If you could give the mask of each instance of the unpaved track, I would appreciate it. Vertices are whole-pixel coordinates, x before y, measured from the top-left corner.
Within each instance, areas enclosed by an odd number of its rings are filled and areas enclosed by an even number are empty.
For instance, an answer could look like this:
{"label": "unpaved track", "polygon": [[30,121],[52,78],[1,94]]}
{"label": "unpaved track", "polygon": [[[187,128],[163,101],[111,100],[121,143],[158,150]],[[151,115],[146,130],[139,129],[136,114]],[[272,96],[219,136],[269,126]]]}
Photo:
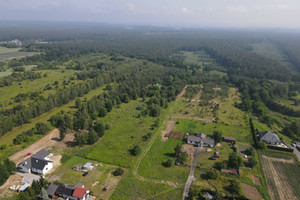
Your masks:
{"label": "unpaved track", "polygon": [[194,151],[193,161],[191,166],[189,175],[187,180],[185,186],[183,194],[182,199],[183,200],[187,199],[189,192],[190,187],[192,183],[195,179],[194,175],[195,169],[197,162],[197,157],[199,153],[199,147],[195,147],[195,153]]}
{"label": "unpaved track", "polygon": [[172,120],[171,120],[169,121],[168,121],[166,130],[164,130],[160,133],[162,133],[162,141],[166,141],[168,138],[168,136],[170,133],[174,128],[176,124],[176,121]]}
{"label": "unpaved track", "polygon": [[59,130],[57,129],[55,129],[48,134],[28,147],[16,153],[9,157],[10,159],[11,160],[17,164],[18,164],[27,158],[23,157],[29,152],[31,153],[35,153],[41,150],[41,149],[53,146],[58,143],[59,134]]}
{"label": "unpaved track", "polygon": [[176,100],[180,98],[185,94],[186,90],[186,87],[187,89],[188,85],[186,85],[181,92],[177,95]]}
{"label": "unpaved track", "polygon": [[204,118],[194,117],[180,116],[171,116],[171,118],[176,119],[188,119],[200,121],[205,121],[206,123],[206,121],[210,122],[214,121],[212,119]]}

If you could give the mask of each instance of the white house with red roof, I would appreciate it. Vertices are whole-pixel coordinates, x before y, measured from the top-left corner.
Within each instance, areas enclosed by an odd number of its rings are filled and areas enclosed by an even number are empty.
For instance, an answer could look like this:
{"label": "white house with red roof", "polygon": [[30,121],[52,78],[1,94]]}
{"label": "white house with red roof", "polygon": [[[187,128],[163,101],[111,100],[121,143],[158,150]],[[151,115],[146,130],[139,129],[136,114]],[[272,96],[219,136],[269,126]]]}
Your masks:
{"label": "white house with red roof", "polygon": [[88,188],[80,187],[76,187],[74,191],[72,196],[77,198],[79,200],[87,200],[88,198],[89,193],[89,189]]}

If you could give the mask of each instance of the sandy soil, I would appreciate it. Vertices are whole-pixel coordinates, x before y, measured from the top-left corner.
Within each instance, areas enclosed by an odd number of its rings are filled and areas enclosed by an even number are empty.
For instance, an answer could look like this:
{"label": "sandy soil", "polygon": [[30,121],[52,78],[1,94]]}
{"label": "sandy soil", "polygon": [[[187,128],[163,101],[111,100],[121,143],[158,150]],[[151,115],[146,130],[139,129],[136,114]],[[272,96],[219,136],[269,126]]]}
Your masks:
{"label": "sandy soil", "polygon": [[254,187],[244,183],[242,183],[242,186],[244,193],[246,197],[252,200],[258,200],[263,199],[262,195],[258,192],[257,188]]}
{"label": "sandy soil", "polygon": [[262,185],[260,179],[258,177],[252,176],[252,181],[253,179],[254,184],[258,185]]}
{"label": "sandy soil", "polygon": [[193,155],[195,151],[195,147],[193,145],[187,144],[183,144],[182,147],[182,151],[187,153],[189,156],[189,157],[193,157]]}
{"label": "sandy soil", "polygon": [[188,86],[186,85],[181,92],[177,95],[176,99],[178,99],[182,97],[185,93],[186,89]]}
{"label": "sandy soil", "polygon": [[180,116],[171,116],[171,118],[178,119],[190,119],[199,121],[212,122],[212,119],[203,118],[195,117]]}
{"label": "sandy soil", "polygon": [[41,150],[41,149],[56,145],[58,143],[59,134],[59,130],[57,129],[55,129],[47,135],[36,142],[28,147],[16,153],[9,157],[10,159],[11,160],[17,164],[21,162],[26,159],[28,158],[23,156],[29,152],[34,153],[35,153]]}
{"label": "sandy soil", "polygon": [[297,200],[297,197],[295,197],[293,191],[292,187],[286,177],[284,173],[282,173],[275,168],[272,161],[287,162],[292,162],[289,160],[272,158],[264,155],[262,157],[262,164],[263,168],[267,181],[268,191],[271,198],[271,199],[275,199],[286,200],[286,199],[293,200]]}
{"label": "sandy soil", "polygon": [[162,141],[166,141],[168,138],[170,133],[174,128],[176,124],[176,121],[171,120],[167,122],[167,126],[166,130],[164,130],[160,133],[162,133]]}
{"label": "sandy soil", "polygon": [[184,135],[184,132],[175,131],[171,131],[169,135],[169,138],[180,139],[182,139]]}
{"label": "sandy soil", "polygon": [[7,181],[1,186],[0,187],[0,198],[5,197],[11,197],[14,192],[15,191],[10,190],[9,187],[14,185],[18,187],[18,186],[20,187],[25,184],[22,183],[22,181],[23,177],[18,174],[14,174],[12,175],[11,175]]}

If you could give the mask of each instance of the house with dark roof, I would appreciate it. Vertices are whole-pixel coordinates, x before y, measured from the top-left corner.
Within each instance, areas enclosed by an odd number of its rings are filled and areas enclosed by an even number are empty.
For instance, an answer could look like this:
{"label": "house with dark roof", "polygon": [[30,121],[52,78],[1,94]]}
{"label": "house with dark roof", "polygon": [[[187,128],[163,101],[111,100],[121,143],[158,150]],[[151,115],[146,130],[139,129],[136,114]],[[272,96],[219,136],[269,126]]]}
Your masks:
{"label": "house with dark roof", "polygon": [[55,198],[53,197],[58,196],[56,192],[59,186],[63,186],[61,187],[65,186],[61,183],[56,182],[52,183],[48,186],[47,193],[49,198]]}
{"label": "house with dark roof", "polygon": [[214,147],[214,145],[215,141],[211,139],[205,138],[201,140],[201,146],[208,147]]}
{"label": "house with dark roof", "polygon": [[208,139],[206,135],[202,133],[201,134],[197,134],[194,136],[188,136],[187,139],[187,143],[190,144],[198,146],[213,147],[214,145],[214,140]]}
{"label": "house with dark roof", "polygon": [[71,197],[72,197],[74,191],[74,187],[68,184],[61,184],[63,185],[59,185],[55,193],[56,195],[65,199],[67,199]]}
{"label": "house with dark roof", "polygon": [[32,156],[21,163],[17,167],[19,171],[25,173],[29,173],[46,174],[53,166],[53,162],[49,160],[50,153],[44,149],[42,149],[42,150],[32,155]]}
{"label": "house with dark roof", "polygon": [[270,131],[265,131],[267,132],[259,132],[258,135],[259,141],[263,141],[268,144],[271,145],[279,145],[281,143],[280,139],[278,135]]}

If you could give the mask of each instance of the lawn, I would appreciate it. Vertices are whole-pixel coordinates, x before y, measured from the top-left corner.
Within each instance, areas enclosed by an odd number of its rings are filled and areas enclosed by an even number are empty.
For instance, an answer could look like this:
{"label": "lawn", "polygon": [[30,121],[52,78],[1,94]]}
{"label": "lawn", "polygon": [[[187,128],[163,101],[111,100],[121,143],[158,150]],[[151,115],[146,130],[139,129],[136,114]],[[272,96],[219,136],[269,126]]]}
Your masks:
{"label": "lawn", "polygon": [[142,140],[142,136],[146,135],[149,132],[151,132],[150,128],[153,123],[155,119],[151,117],[143,117],[139,118],[135,117],[141,112],[136,109],[139,105],[143,105],[143,102],[140,102],[140,100],[132,101],[126,104],[121,104],[120,108],[115,108],[105,117],[100,119],[105,123],[110,125],[110,129],[108,130],[100,141],[89,149],[89,153],[87,154],[87,158],[111,164],[119,165],[125,167],[129,167],[137,157],[130,155],[129,150],[135,145],[139,145],[143,149],[147,142]]}
{"label": "lawn", "polygon": [[[72,156],[72,158],[62,165],[57,168],[53,173],[47,175],[47,178],[55,177],[59,177],[58,183],[59,182],[66,184],[76,185],[78,183],[84,183],[85,187],[90,189],[93,195],[106,199],[111,195],[121,177],[122,176],[116,177],[111,174],[117,167],[112,165],[104,164],[102,162],[102,166],[98,166],[95,170],[89,172],[87,176],[82,176],[83,172],[73,170],[72,168],[76,165],[80,164],[83,165],[88,162],[94,163],[96,162],[76,156]],[[106,192],[102,190],[106,185],[110,185],[110,190]]]}
{"label": "lawn", "polygon": [[[180,185],[185,183],[187,177],[189,172],[189,168],[177,166],[175,165],[175,158],[173,157],[174,149],[177,144],[181,145],[183,141],[176,139],[169,139],[165,142],[161,141],[160,135],[156,140],[148,153],[142,161],[138,170],[138,174],[146,178],[162,180],[171,181]],[[173,165],[170,167],[165,167],[161,164],[170,158],[173,160]]]}
{"label": "lawn", "polygon": [[31,56],[39,53],[37,52],[20,52],[21,48],[10,48],[0,47],[0,62],[1,62],[11,59],[15,58],[19,58],[29,56]]}

